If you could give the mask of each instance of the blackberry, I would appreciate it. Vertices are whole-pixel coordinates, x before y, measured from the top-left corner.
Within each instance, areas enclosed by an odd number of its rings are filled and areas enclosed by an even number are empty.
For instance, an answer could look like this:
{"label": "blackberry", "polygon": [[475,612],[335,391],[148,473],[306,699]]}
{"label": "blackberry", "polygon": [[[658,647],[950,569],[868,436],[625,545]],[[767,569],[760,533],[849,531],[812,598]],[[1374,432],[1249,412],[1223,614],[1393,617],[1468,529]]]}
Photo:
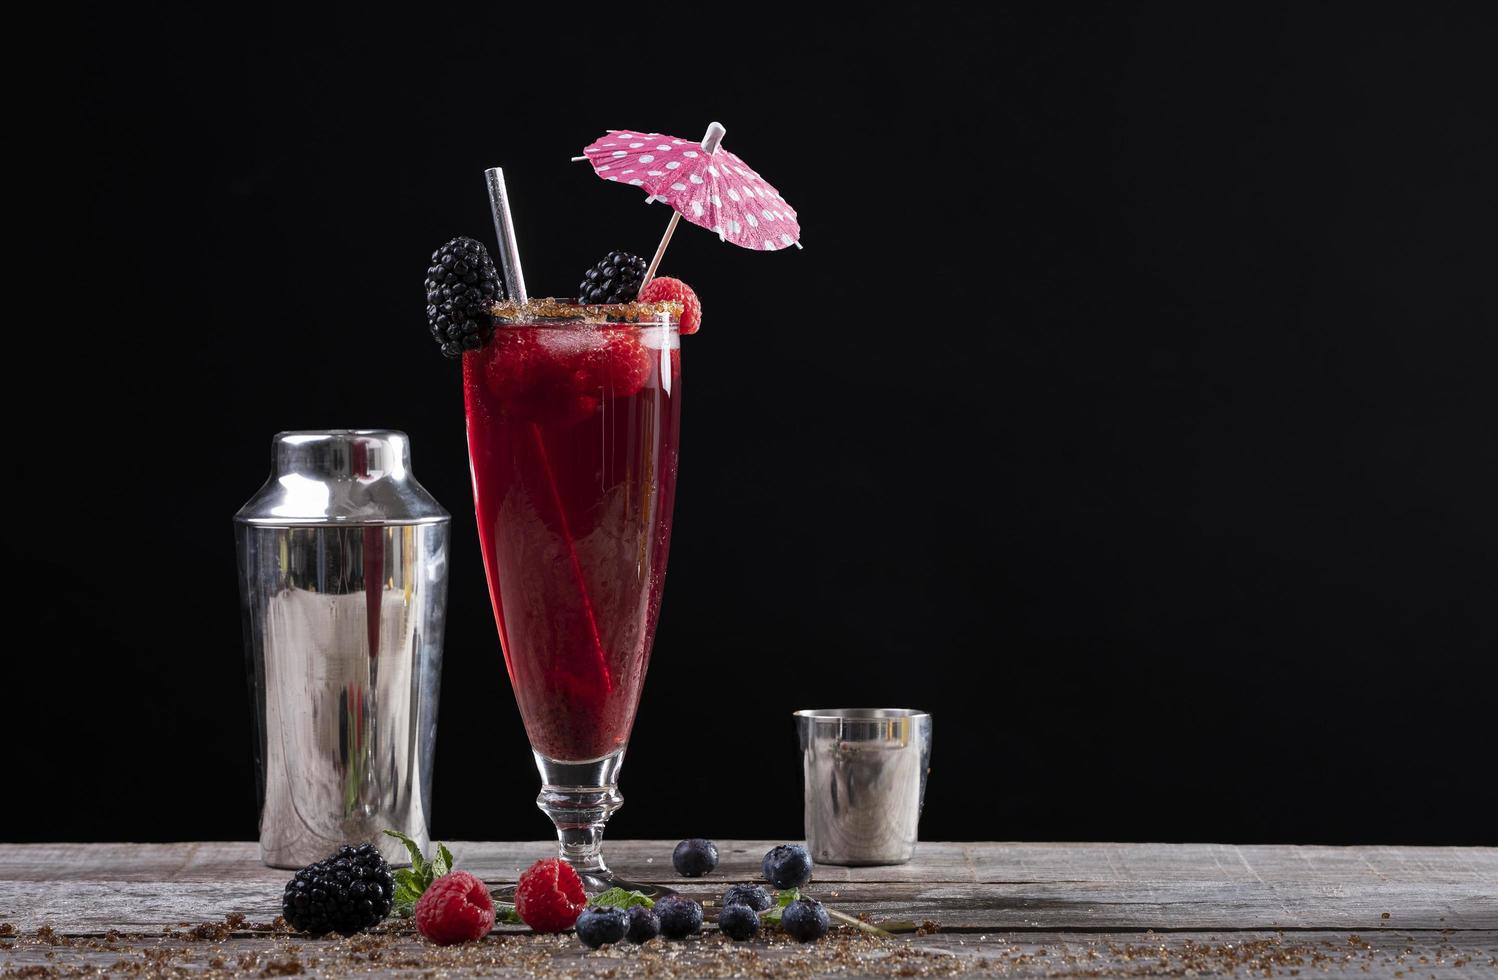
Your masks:
{"label": "blackberry", "polygon": [[772,906],[773,900],[769,894],[762,886],[746,884],[736,884],[729,887],[722,896],[721,904],[724,908],[734,905],[745,905],[758,912],[767,910]]}
{"label": "blackberry", "polygon": [[491,306],[504,298],[503,287],[488,253],[479,241],[458,236],[433,253],[425,282],[428,321],[430,331],[446,356],[456,358],[465,351],[479,349],[492,338],[495,327]]}
{"label": "blackberry", "polygon": [[631,302],[635,300],[640,289],[647,267],[647,260],[615,249],[586,273],[578,291],[579,302],[587,305]]}
{"label": "blackberry", "polygon": [[760,924],[758,913],[751,907],[741,904],[726,906],[721,912],[719,918],[719,930],[730,939],[736,941],[745,941],[759,932]]}
{"label": "blackberry", "polygon": [[327,858],[299,870],[285,887],[282,905],[283,916],[293,928],[316,935],[333,932],[349,936],[378,924],[390,911],[394,888],[393,877],[384,859],[372,845],[367,843],[357,848],[345,845]]}
{"label": "blackberry", "polygon": [[771,849],[765,856],[762,862],[762,872],[764,877],[778,889],[798,888],[808,882],[812,875],[812,862],[805,847],[795,844],[782,844]]}
{"label": "blackberry", "polygon": [[672,858],[674,867],[678,874],[688,877],[700,877],[715,869],[719,860],[718,850],[714,842],[699,838],[682,840],[674,850]]}

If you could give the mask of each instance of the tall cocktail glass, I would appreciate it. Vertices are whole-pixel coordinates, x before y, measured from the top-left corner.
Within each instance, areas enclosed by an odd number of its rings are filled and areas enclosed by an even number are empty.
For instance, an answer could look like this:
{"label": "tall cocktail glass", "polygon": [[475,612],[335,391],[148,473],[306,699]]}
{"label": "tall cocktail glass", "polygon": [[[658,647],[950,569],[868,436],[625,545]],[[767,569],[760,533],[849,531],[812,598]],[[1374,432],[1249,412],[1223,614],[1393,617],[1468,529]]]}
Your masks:
{"label": "tall cocktail glass", "polygon": [[513,322],[500,325],[491,344],[463,355],[466,420],[478,529],[505,664],[543,783],[537,804],[557,826],[560,855],[576,869],[590,891],[622,884],[607,869],[600,850],[605,822],[622,801],[617,785],[651,651],[666,567],[676,477],[681,387],[678,325],[666,312],[645,323],[606,323],[594,307],[589,319],[518,314]]}

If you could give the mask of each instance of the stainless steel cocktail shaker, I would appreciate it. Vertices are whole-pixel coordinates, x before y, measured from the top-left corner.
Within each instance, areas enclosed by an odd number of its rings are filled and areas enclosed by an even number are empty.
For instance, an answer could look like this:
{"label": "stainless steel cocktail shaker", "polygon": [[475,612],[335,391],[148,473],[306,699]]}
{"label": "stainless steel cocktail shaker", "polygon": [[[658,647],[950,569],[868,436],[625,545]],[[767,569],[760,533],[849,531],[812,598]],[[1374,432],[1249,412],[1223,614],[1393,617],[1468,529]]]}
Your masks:
{"label": "stainless steel cocktail shaker", "polygon": [[274,437],[272,477],[235,516],[245,642],[256,717],[262,859],[273,867],[299,867],[322,858],[342,843],[373,841],[390,859],[404,856],[403,847],[380,831],[398,828],[426,847],[445,613],[450,517],[411,475],[408,437],[388,429],[283,432]]}

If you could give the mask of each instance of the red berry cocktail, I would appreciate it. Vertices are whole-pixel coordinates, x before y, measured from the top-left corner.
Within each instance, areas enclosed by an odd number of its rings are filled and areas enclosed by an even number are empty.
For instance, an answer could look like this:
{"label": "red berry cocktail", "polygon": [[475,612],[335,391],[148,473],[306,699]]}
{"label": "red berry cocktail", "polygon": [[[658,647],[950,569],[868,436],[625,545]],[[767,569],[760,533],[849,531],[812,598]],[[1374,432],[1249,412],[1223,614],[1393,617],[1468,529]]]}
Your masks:
{"label": "red berry cocktail", "polygon": [[557,824],[563,855],[593,888],[613,885],[599,853],[604,821],[620,804],[617,781],[650,656],[666,568],[677,467],[680,397],[679,302],[582,307],[554,301],[534,301],[521,307],[497,306],[493,341],[462,355],[468,442],[479,533],[492,604],[510,680],[544,782],[538,804]]}

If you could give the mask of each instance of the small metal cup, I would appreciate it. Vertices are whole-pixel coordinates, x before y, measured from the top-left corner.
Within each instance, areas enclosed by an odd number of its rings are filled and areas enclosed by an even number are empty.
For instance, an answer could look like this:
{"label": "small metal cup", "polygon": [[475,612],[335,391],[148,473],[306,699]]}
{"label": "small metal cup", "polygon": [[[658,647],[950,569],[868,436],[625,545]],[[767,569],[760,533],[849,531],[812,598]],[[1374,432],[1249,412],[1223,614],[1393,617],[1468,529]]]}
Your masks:
{"label": "small metal cup", "polygon": [[840,865],[888,865],[908,862],[914,854],[930,759],[932,716],[915,709],[806,709],[795,713],[804,765],[805,831],[813,862]]}

